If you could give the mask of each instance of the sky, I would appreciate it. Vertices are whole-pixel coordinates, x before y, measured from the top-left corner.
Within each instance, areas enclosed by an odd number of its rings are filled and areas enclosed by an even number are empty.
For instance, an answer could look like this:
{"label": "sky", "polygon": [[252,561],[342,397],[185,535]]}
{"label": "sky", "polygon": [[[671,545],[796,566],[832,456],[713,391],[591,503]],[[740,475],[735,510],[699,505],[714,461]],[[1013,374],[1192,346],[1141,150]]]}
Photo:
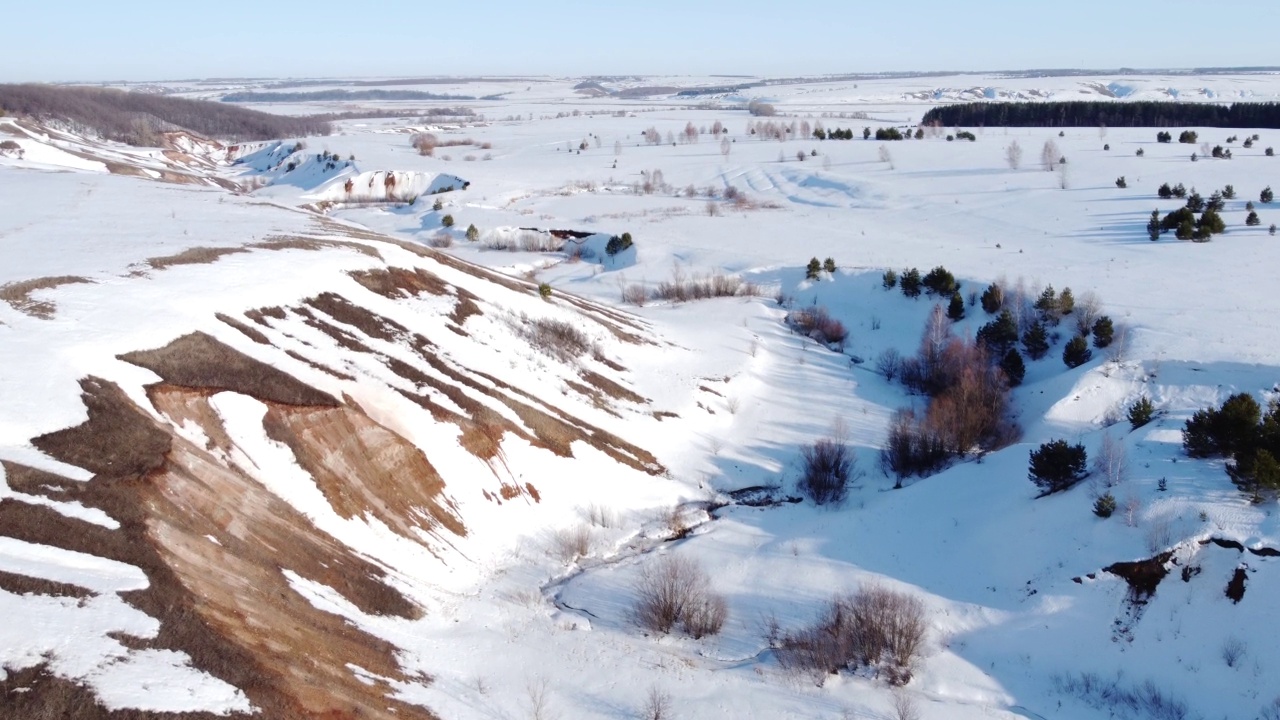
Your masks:
{"label": "sky", "polygon": [[773,77],[834,73],[891,71],[1233,67],[1280,64],[1272,34],[1277,13],[1274,0],[1239,0],[1219,6],[1181,0],[1123,0],[1050,3],[1043,0],[868,2],[779,2],[775,0],[630,0],[623,2],[584,2],[580,0],[384,2],[259,0],[198,3],[139,1],[64,0],[5,14],[8,31],[0,48],[0,82],[45,81],[167,80],[219,77],[288,77],[470,75],[746,74]]}

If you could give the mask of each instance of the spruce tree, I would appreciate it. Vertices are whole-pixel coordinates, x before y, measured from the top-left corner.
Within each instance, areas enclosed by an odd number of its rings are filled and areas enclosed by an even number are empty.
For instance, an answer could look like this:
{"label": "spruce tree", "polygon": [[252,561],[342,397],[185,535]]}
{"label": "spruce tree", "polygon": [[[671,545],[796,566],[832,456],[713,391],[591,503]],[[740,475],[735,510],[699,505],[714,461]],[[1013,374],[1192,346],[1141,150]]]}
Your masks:
{"label": "spruce tree", "polygon": [[981,303],[983,310],[989,314],[994,314],[998,312],[1002,309],[1004,301],[1004,292],[1002,287],[996,283],[991,283],[981,296]]}
{"label": "spruce tree", "polygon": [[820,261],[815,257],[809,261],[806,270],[806,280],[815,280],[819,279],[819,274],[822,268]]}
{"label": "spruce tree", "polygon": [[1270,185],[1260,192],[1260,201],[1265,204],[1271,203],[1274,199],[1274,195]]}
{"label": "spruce tree", "polygon": [[1155,409],[1153,404],[1149,398],[1143,396],[1128,408],[1128,419],[1131,425],[1132,429],[1137,429],[1149,423],[1153,417]]}
{"label": "spruce tree", "polygon": [[1044,357],[1049,349],[1048,334],[1045,326],[1041,321],[1037,321],[1023,334],[1022,341],[1024,349],[1029,357],[1033,360],[1038,360]]}
{"label": "spruce tree", "polygon": [[1086,363],[1092,359],[1092,351],[1089,349],[1087,340],[1082,336],[1076,336],[1066,344],[1063,354],[1063,360],[1068,368],[1075,368]]}
{"label": "spruce tree", "polygon": [[981,327],[977,333],[976,339],[988,348],[993,357],[1002,356],[1018,341],[1017,323],[1008,309],[1004,309],[997,318]]}
{"label": "spruce tree", "polygon": [[1159,239],[1161,232],[1160,218],[1158,210],[1153,210],[1147,228],[1148,235],[1151,241],[1155,241]]}
{"label": "spruce tree", "polygon": [[891,269],[884,272],[882,278],[882,284],[885,289],[891,289],[896,286],[898,279],[897,273]]}
{"label": "spruce tree", "polygon": [[1117,502],[1113,494],[1107,492],[1097,498],[1094,504],[1093,509],[1094,514],[1101,518],[1108,518],[1113,514],[1117,507]]}
{"label": "spruce tree", "polygon": [[920,271],[916,268],[911,268],[902,272],[900,279],[900,283],[903,294],[907,297],[915,298],[921,294],[921,276]]}
{"label": "spruce tree", "polygon": [[1015,348],[1010,348],[1001,361],[999,365],[1006,377],[1010,387],[1015,387],[1021,384],[1025,376],[1026,368],[1021,356]]}
{"label": "spruce tree", "polygon": [[964,318],[965,314],[965,306],[961,294],[957,292],[952,294],[947,311],[947,317],[953,321],[958,321]]}
{"label": "spruce tree", "polygon": [[1108,347],[1112,342],[1114,335],[1114,328],[1112,320],[1108,316],[1104,315],[1098,318],[1093,325],[1092,330],[1094,346],[1100,349]]}
{"label": "spruce tree", "polygon": [[1066,286],[1061,292],[1058,298],[1058,310],[1061,316],[1071,315],[1074,310],[1074,297],[1070,288]]}

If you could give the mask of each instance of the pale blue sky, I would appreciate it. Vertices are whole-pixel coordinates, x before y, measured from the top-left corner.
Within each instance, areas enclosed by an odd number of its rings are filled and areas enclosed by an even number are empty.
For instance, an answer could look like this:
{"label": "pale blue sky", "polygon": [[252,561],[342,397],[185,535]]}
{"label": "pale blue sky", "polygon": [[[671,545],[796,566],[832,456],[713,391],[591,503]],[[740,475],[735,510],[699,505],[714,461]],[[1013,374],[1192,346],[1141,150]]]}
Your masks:
{"label": "pale blue sky", "polygon": [[624,2],[431,0],[368,2],[313,0],[307,3],[235,0],[209,2],[64,0],[5,13],[6,34],[0,49],[0,81],[130,80],[231,77],[512,74],[542,75],[743,73],[773,76],[864,71],[1223,66],[1280,65],[1275,35],[1280,13],[1274,0],[1245,0],[1216,4],[1178,0],[1122,0],[1051,3],[1042,0],[885,2],[744,0],[628,0]]}

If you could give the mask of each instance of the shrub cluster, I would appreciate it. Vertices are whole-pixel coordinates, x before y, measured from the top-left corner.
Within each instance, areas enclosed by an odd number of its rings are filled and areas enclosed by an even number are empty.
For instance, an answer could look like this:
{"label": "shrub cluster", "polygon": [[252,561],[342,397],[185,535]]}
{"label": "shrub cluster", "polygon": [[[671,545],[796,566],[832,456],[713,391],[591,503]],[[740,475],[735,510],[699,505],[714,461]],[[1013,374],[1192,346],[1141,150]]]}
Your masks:
{"label": "shrub cluster", "polygon": [[911,680],[911,667],[922,651],[927,631],[924,604],[915,597],[870,584],[851,595],[838,595],[830,601],[814,624],[791,631],[770,639],[779,662],[784,668],[814,674],[820,678],[846,670],[869,669],[882,674],[891,685],[904,685]]}
{"label": "shrub cluster", "polygon": [[696,639],[719,633],[727,619],[728,609],[724,597],[711,590],[709,576],[696,561],[676,556],[665,556],[655,562],[646,564],[634,588],[637,597],[634,609],[635,622],[642,628],[657,633],[669,633],[678,626],[687,634]]}
{"label": "shrub cluster", "polygon": [[842,322],[830,315],[829,311],[823,306],[813,306],[791,311],[786,318],[787,324],[795,331],[827,346],[838,346],[842,348],[848,337],[848,332]]}
{"label": "shrub cluster", "polygon": [[836,504],[843,502],[847,496],[849,483],[856,467],[856,458],[852,449],[839,438],[823,438],[801,449],[803,470],[798,485],[800,491],[817,505]]}

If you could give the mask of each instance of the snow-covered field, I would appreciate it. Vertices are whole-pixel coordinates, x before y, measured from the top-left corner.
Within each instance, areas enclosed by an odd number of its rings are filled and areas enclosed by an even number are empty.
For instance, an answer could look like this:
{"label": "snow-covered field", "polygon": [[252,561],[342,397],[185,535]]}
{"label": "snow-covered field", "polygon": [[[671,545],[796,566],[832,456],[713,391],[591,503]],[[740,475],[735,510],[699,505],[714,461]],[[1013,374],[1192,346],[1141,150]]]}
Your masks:
{"label": "snow-covered field", "polygon": [[[31,439],[84,422],[81,377],[108,380],[181,443],[251,480],[249,489],[290,507],[349,563],[366,562],[422,613],[372,612],[351,589],[282,560],[261,576],[395,650],[387,668],[337,664],[356,680],[444,718],[635,718],[653,688],[670,695],[675,717],[892,718],[905,697],[923,718],[1276,718],[1280,651],[1271,607],[1280,593],[1276,499],[1255,506],[1230,483],[1221,462],[1188,459],[1179,433],[1190,413],[1243,391],[1264,402],[1280,393],[1280,297],[1272,290],[1280,256],[1280,206],[1259,202],[1263,187],[1280,187],[1280,131],[1195,128],[1209,145],[1261,135],[1229,160],[1207,158],[1199,145],[1156,143],[1154,128],[974,128],[976,142],[947,141],[951,129],[898,143],[862,139],[862,128],[914,124],[933,103],[984,98],[1276,101],[1280,75],[1163,76],[891,78],[775,84],[708,96],[585,96],[575,79],[423,86],[426,91],[502,98],[461,102],[486,120],[435,125],[417,118],[344,120],[330,137],[189,152],[216,162],[180,166],[221,182],[160,183],[165,156],[9,127],[25,154],[0,157],[0,286],[0,506],[8,523],[39,507],[113,533],[132,524],[74,493],[13,488],[18,465],[88,484],[95,471],[41,451]],[[925,403],[875,371],[885,350],[914,353],[936,300],[884,289],[883,271],[946,266],[970,294],[998,281],[1036,298],[1047,285],[1097,299],[1124,339],[1075,370],[1060,361],[1067,330],[1011,394],[1021,439],[896,489],[876,461],[895,410]],[[0,630],[0,676],[36,667],[84,685],[108,708],[244,712],[255,697],[159,629],[164,622],[128,600],[149,578],[131,563],[39,541],[0,524],[0,580],[21,576],[84,589],[82,598],[0,582],[0,615],[23,620]],[[222,386],[184,417],[145,388],[158,377],[120,355],[160,347],[195,330],[293,376],[374,424],[421,450],[443,483],[441,508],[467,528],[451,534],[384,496],[361,513],[342,508],[300,451],[271,428],[277,404]],[[786,631],[815,619],[828,598],[867,582],[906,592],[924,601],[929,633],[910,682],[900,691],[866,672],[815,679],[781,669],[766,637],[771,617]],[[631,620],[637,577],[665,554],[698,561],[729,605],[723,633],[703,639],[645,634]],[[1127,509],[1104,521],[1091,513],[1096,482],[1040,499],[1027,476],[1028,451],[1056,437],[1084,444],[1093,457],[1108,436],[1126,449],[1128,478],[1111,490]],[[858,478],[842,506],[738,504],[729,492],[764,485],[794,496],[802,446],[838,431],[856,451]],[[1210,192],[1234,185],[1222,214],[1228,230],[1207,243],[1147,239],[1146,221],[1183,203],[1155,196],[1162,182]],[[651,294],[663,282],[720,273],[754,284],[759,295],[682,302],[623,303],[624,292]],[[462,375],[466,396],[509,425],[496,458],[478,458],[447,413],[479,416],[448,385]],[[542,354],[520,335],[532,320],[565,320],[585,332],[596,351],[568,360]],[[1126,581],[1101,569],[1171,551],[1177,564],[1147,604],[1130,603]],[[315,322],[320,294],[333,292],[401,330],[328,333]],[[787,330],[787,307],[825,306],[851,333],[838,352]],[[419,269],[448,285],[447,291],[385,296],[352,276],[392,268]],[[758,120],[854,129],[854,141],[763,140],[749,130]],[[524,402],[600,439],[571,439],[568,457],[536,431]],[[549,238],[530,229],[592,233],[586,254],[495,249]],[[195,555],[208,561],[253,532],[216,520]],[[605,89],[713,86],[725,78],[625,78],[600,82]],[[1147,683],[1175,703],[1125,706],[1108,685],[1136,692]],[[1156,420],[1131,432],[1124,410],[1143,395],[1157,404]],[[190,544],[168,542],[159,514],[144,523],[154,543],[182,559]],[[953,334],[973,335],[990,317],[970,301]],[[754,98],[775,104],[779,117],[754,119],[739,105]],[[1247,593],[1235,603],[1223,591],[1238,566],[1246,569]],[[635,246],[609,257],[598,240],[626,232]],[[1068,161],[1051,172],[1039,163],[1046,142]],[[830,257],[838,269],[806,280],[805,264]],[[442,141],[429,157],[410,146],[425,131]],[[108,162],[150,169],[124,178]],[[1024,150],[1019,168],[1006,161],[1012,143]],[[615,379],[589,393],[585,375]],[[196,598],[203,579],[178,572]],[[662,468],[626,461],[643,450]],[[1250,200],[1263,224],[1244,226]],[[496,279],[446,257],[498,271]],[[471,296],[479,314],[458,314]]]}

